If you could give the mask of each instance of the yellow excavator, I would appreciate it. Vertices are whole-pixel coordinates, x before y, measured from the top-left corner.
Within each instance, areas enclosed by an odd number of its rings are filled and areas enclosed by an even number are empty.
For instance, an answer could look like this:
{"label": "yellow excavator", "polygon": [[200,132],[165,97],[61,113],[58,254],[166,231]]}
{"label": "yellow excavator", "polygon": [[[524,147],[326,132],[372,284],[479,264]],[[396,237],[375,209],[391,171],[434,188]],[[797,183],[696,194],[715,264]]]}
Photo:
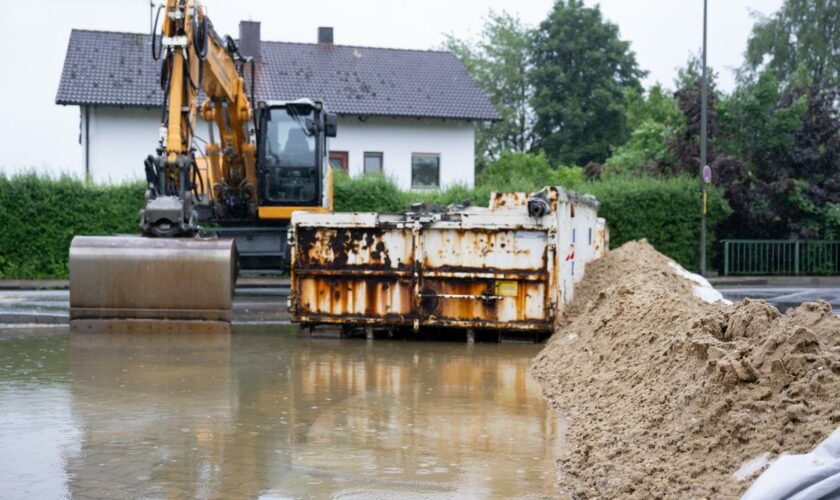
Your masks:
{"label": "yellow excavator", "polygon": [[[161,85],[164,95],[160,140],[156,153],[145,158],[145,174],[148,187],[140,217],[141,237],[75,237],[70,247],[70,317],[73,329],[154,328],[182,329],[195,327],[195,321],[229,323],[233,288],[239,267],[279,270],[287,263],[286,230],[293,211],[332,212],[332,173],[329,166],[327,138],[336,136],[337,120],[320,102],[307,99],[279,102],[254,102],[255,63],[241,55],[233,38],[218,36],[202,5],[194,0],[168,0],[158,10],[152,36],[152,58],[161,61]],[[198,116],[208,126],[205,139],[196,133]],[[250,87],[243,75],[250,69]]]}

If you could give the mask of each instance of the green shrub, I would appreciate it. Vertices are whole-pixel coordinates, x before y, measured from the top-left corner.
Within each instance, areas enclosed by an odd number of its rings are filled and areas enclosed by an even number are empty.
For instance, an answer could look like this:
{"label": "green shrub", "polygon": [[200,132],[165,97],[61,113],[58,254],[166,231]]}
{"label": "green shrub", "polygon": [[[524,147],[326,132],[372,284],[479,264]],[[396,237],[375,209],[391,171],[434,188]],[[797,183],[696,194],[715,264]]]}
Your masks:
{"label": "green shrub", "polygon": [[579,167],[564,167],[552,168],[544,153],[518,153],[510,151],[504,151],[499,159],[486,166],[476,180],[476,184],[482,186],[488,186],[493,189],[504,191],[532,191],[548,185],[555,185],[571,187],[584,181],[583,169]]}
{"label": "green shrub", "polygon": [[96,186],[68,176],[54,179],[34,174],[27,174],[10,177],[0,174],[0,278],[31,278],[66,277],[68,273],[67,260],[69,245],[74,235],[106,235],[122,233],[138,234],[138,212],[142,208],[144,187],[142,183],[111,186]]}
{"label": "green shrub", "polygon": [[444,190],[429,190],[401,191],[392,179],[379,175],[366,175],[351,177],[341,171],[335,174],[334,191],[334,210],[338,212],[349,211],[394,212],[401,212],[407,210],[415,203],[435,204],[445,206],[467,202],[473,205],[487,206],[490,196],[491,188],[484,186],[470,188],[460,184],[455,184]]}
{"label": "green shrub", "polygon": [[[693,178],[681,177],[662,179],[646,177],[629,178],[619,177],[590,183],[578,187],[580,192],[590,192],[599,199],[599,216],[604,217],[609,227],[611,247],[615,248],[630,240],[645,238],[660,251],[672,258],[688,269],[697,271],[698,267],[698,251],[701,210],[701,197],[697,180]],[[712,260],[711,250],[715,239],[715,226],[732,212],[719,190],[711,189],[708,194],[707,239],[708,245],[707,260],[710,264]]]}
{"label": "green shrub", "polygon": [[405,202],[403,194],[392,180],[382,175],[365,175],[352,178],[340,170],[334,172],[334,210],[338,212],[362,212],[366,211],[379,212],[389,212],[400,211],[405,208]]}
{"label": "green shrub", "polygon": [[489,201],[492,190],[489,186],[479,186],[472,188],[459,184],[455,184],[444,190],[416,191],[404,192],[404,198],[407,207],[414,203],[424,203],[443,206],[467,204],[478,206],[487,206]]}

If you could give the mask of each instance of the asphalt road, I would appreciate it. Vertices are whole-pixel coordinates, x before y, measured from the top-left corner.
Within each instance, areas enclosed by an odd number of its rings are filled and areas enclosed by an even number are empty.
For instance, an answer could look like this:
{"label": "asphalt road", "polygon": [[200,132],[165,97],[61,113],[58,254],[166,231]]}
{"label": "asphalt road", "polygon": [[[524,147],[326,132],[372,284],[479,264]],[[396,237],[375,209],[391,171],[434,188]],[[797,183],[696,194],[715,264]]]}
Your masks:
{"label": "asphalt road", "polygon": [[[69,292],[65,290],[0,290],[0,328],[16,325],[62,325],[69,323]],[[290,324],[287,305],[288,287],[263,287],[261,288],[237,288],[234,303],[234,324]]]}
{"label": "asphalt road", "polygon": [[836,312],[840,312],[840,287],[812,287],[775,286],[716,287],[727,299],[737,302],[742,300],[746,297],[765,300],[778,308],[783,312],[790,307],[795,307],[804,302],[811,302],[819,300],[824,300],[830,303]]}

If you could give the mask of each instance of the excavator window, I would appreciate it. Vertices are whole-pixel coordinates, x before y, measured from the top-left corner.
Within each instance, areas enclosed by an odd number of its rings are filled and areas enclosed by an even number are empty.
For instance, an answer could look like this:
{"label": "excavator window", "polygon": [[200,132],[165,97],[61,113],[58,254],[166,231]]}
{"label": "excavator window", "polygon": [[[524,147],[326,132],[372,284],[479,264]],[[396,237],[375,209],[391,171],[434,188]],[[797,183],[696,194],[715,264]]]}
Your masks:
{"label": "excavator window", "polygon": [[262,129],[264,131],[261,169],[263,196],[269,204],[280,205],[317,205],[319,201],[320,176],[319,147],[317,142],[318,132],[315,110],[298,107],[271,108]]}

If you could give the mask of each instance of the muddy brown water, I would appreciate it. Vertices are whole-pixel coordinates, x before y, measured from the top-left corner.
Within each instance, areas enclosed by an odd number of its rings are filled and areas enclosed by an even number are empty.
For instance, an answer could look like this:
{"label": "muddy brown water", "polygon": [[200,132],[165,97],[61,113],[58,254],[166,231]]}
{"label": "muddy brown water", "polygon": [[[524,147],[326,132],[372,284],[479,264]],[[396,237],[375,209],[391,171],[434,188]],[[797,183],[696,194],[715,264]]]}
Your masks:
{"label": "muddy brown water", "polygon": [[0,331],[0,498],[252,498],[543,497],[555,497],[554,459],[563,443],[564,425],[541,398],[538,384],[528,375],[529,362],[542,346],[532,345],[301,338],[292,327],[237,327],[233,334],[207,336],[123,335],[109,336],[69,335],[65,329]]}

